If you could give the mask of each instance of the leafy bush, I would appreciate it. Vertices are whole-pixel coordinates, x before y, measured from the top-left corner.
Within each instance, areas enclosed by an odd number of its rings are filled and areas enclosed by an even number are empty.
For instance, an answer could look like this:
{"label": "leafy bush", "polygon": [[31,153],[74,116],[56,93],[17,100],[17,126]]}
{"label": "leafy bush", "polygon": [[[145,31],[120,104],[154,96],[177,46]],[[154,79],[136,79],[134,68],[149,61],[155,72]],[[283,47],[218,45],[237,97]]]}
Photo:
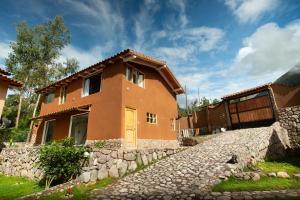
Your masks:
{"label": "leafy bush", "polygon": [[50,186],[50,184],[54,181],[57,183],[61,183],[66,182],[80,174],[82,168],[82,164],[85,159],[84,153],[89,150],[83,146],[75,146],[74,140],[72,138],[68,138],[58,142],[53,142],[50,144],[42,146],[39,151],[39,156],[38,167],[44,171],[45,175],[46,184],[46,188]]}
{"label": "leafy bush", "polygon": [[19,128],[0,128],[0,142],[10,142],[8,141],[17,142],[25,142],[26,140],[29,129]]}

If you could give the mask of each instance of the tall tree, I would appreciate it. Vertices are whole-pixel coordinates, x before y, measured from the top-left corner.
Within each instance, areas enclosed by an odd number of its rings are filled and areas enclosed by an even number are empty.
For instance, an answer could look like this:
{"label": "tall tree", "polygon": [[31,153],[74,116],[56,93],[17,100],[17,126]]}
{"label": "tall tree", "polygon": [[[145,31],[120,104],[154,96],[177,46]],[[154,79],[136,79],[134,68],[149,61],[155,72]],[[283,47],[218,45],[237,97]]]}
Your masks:
{"label": "tall tree", "polygon": [[[19,98],[19,103],[15,126],[18,127],[19,123],[22,106],[22,102],[24,97],[32,96],[36,88],[45,86],[56,80],[56,79],[73,72],[78,69],[78,63],[75,59],[68,60],[63,64],[55,62],[61,54],[61,50],[70,43],[70,34],[67,28],[64,24],[63,18],[57,15],[55,18],[47,23],[38,25],[31,27],[25,22],[19,23],[16,28],[17,34],[16,41],[10,44],[11,52],[6,59],[5,62],[8,69],[13,75],[17,79],[23,82],[24,86],[20,91]],[[33,115],[34,118],[40,100],[40,94],[37,99]]]}

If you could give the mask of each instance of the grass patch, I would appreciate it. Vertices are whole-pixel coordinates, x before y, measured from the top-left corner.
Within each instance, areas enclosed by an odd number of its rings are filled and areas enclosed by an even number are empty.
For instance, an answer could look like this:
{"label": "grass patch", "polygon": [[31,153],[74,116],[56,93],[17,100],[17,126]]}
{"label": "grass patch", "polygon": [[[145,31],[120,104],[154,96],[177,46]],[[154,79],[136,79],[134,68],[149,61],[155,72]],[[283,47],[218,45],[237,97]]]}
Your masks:
{"label": "grass patch", "polygon": [[[75,186],[72,191],[73,197],[69,199],[74,200],[79,200],[83,199],[87,200],[90,199],[89,194],[89,192],[93,190],[93,189],[106,187],[107,185],[111,184],[114,180],[111,178],[106,178],[96,182],[95,184],[91,184]],[[40,199],[43,200],[51,200],[64,199],[61,197],[63,197],[66,191],[62,192],[57,192],[53,193],[50,195],[41,197]]]}
{"label": "grass patch", "polygon": [[291,159],[287,159],[280,161],[272,161],[258,162],[257,167],[261,169],[263,171],[267,173],[271,172],[275,172],[284,171],[290,174],[290,175],[296,173],[300,173],[300,158],[289,158]]}
{"label": "grass patch", "polygon": [[15,199],[19,197],[27,195],[40,191],[44,189],[41,185],[40,187],[37,182],[23,177],[10,176],[6,176],[0,175],[0,199]]}
{"label": "grass patch", "polygon": [[232,177],[231,177],[226,181],[224,181],[217,185],[213,188],[213,191],[219,192],[230,191],[255,191],[272,190],[293,189],[300,188],[300,183],[299,179],[293,178],[287,179],[272,177],[261,177],[260,181],[244,180],[240,180],[236,178]]}

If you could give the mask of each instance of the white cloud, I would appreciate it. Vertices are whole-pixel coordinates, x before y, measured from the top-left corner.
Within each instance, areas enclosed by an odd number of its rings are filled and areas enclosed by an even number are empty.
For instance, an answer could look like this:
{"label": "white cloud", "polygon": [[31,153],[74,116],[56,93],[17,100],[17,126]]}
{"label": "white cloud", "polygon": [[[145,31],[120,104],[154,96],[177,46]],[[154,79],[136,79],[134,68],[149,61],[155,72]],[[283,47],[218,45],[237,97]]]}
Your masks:
{"label": "white cloud", "polygon": [[187,17],[186,14],[186,0],[176,0],[174,1],[170,1],[169,4],[178,12],[178,16],[177,19],[178,17],[179,26],[182,28],[186,27],[186,26],[189,22]]}
{"label": "white cloud", "polygon": [[279,0],[225,0],[225,5],[231,9],[234,15],[238,18],[241,23],[252,22],[253,22],[262,16],[266,13],[273,10],[274,9],[279,5]]}
{"label": "white cloud", "polygon": [[[119,8],[115,5],[110,3],[110,1],[103,1],[91,0],[86,2],[82,2],[77,0],[67,0],[60,3],[69,5],[71,9],[79,15],[87,17],[88,20],[84,23],[79,23],[74,25],[81,26],[82,24],[85,29],[88,26],[93,28],[94,30],[98,30],[103,34],[118,33],[123,32],[124,28],[124,19]],[[74,14],[72,11],[70,14]]]}
{"label": "white cloud", "polygon": [[238,52],[236,56],[234,65],[233,69],[246,72],[250,75],[257,75],[267,73],[281,73],[286,71],[292,67],[300,61],[300,19],[289,24],[284,27],[280,27],[274,23],[269,23],[264,25],[260,27],[250,36],[243,41],[244,45]]}
{"label": "white cloud", "polygon": [[2,42],[0,40],[0,64],[2,65],[6,64],[4,62],[4,60],[8,55],[10,51],[10,46],[9,42],[4,42],[6,41]]}
{"label": "white cloud", "polygon": [[71,45],[68,46],[63,49],[62,54],[59,59],[60,60],[57,61],[62,62],[66,61],[67,58],[74,58],[78,60],[79,62],[80,68],[85,68],[102,60],[106,57],[103,55],[107,52],[111,51],[112,47],[111,43],[107,43],[106,45],[102,46],[94,46],[92,49],[86,50],[81,49]]}

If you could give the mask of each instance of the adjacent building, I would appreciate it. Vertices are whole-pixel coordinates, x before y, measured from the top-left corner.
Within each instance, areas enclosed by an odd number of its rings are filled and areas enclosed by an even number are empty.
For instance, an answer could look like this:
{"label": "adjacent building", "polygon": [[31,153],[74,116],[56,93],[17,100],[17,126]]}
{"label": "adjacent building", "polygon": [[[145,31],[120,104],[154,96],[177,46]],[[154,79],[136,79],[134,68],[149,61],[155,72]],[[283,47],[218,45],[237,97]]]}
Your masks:
{"label": "adjacent building", "polygon": [[7,93],[9,87],[22,87],[22,83],[18,81],[14,80],[10,78],[9,79],[10,73],[0,68],[0,117],[1,117],[3,109],[5,102],[5,100]]}
{"label": "adjacent building", "polygon": [[84,144],[102,140],[119,143],[123,146],[136,148],[159,147],[172,147],[178,145],[176,131],[177,106],[176,95],[183,93],[184,91],[182,87],[165,62],[156,59],[130,49],[127,49],[111,57],[80,71],[37,91],[44,96],[41,108],[40,115],[33,119],[35,123],[31,136],[31,141],[37,144],[43,144],[55,140],[59,140],[68,137],[74,137],[76,144]]}

